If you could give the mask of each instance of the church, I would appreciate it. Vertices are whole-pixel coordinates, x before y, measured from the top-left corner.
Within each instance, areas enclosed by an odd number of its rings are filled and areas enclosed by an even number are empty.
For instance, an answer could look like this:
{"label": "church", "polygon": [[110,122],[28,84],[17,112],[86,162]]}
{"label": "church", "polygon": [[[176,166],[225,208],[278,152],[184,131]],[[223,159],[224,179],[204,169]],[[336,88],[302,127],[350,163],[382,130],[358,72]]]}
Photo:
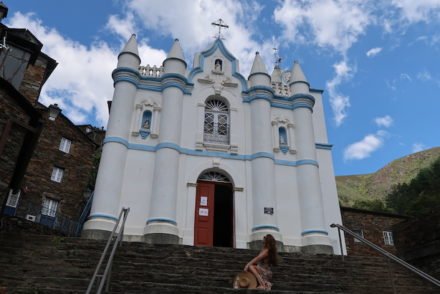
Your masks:
{"label": "church", "polygon": [[179,39],[175,40],[162,67],[142,66],[135,34],[119,54],[117,67],[113,72],[114,92],[90,216],[84,226],[82,235],[87,238],[108,238],[123,207],[130,208],[124,231],[124,240],[202,246],[218,246],[240,248],[260,248],[264,236],[272,233],[282,251],[313,253],[340,254],[338,232],[329,225],[342,222],[336,188],[331,151],[332,147],[327,138],[322,97],[323,91],[311,87],[299,63],[295,62],[290,70],[282,71],[278,64],[270,75],[261,57],[257,51],[248,79],[240,74],[239,62],[226,48],[220,37],[206,50],[195,55],[192,67],[188,68]]}

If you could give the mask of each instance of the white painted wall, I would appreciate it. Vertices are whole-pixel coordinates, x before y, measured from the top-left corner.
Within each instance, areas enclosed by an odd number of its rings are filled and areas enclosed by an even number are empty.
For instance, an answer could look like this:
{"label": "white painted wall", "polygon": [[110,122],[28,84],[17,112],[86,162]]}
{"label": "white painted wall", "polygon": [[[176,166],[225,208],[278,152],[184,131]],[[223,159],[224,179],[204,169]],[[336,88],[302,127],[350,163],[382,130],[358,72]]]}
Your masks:
{"label": "white painted wall", "polygon": [[[95,195],[94,212],[105,211],[117,211],[123,207],[131,207],[126,226],[126,234],[141,238],[145,232],[147,218],[153,217],[174,217],[177,223],[176,232],[183,244],[192,245],[194,238],[195,185],[199,176],[206,170],[213,169],[224,172],[232,179],[234,188],[235,247],[246,248],[252,239],[253,224],[273,223],[278,226],[281,239],[285,245],[296,246],[304,245],[301,233],[303,229],[302,219],[313,220],[310,216],[316,213],[310,205],[310,211],[302,210],[300,195],[298,180],[309,181],[298,177],[298,167],[280,164],[305,158],[318,160],[319,180],[308,185],[319,185],[311,190],[322,190],[322,199],[315,198],[323,208],[325,226],[336,253],[339,249],[337,232],[327,226],[333,222],[341,223],[336,187],[330,150],[309,149],[310,142],[328,144],[321,93],[311,93],[316,99],[311,120],[313,125],[304,125],[303,110],[296,111],[268,106],[268,101],[258,100],[248,103],[243,103],[241,80],[231,74],[233,66],[218,47],[213,54],[195,62],[195,66],[203,64],[205,69],[193,77],[191,94],[182,94],[179,88],[169,88],[165,90],[168,99],[164,99],[164,93],[140,89],[133,96],[129,105],[121,103],[111,105],[126,114],[122,122],[112,112],[110,120],[113,127],[107,136],[117,136],[127,141],[127,147],[117,143],[107,143],[104,150],[113,148],[120,149],[119,153],[126,153],[125,158],[113,158],[107,156],[101,165],[109,167],[117,160],[124,170],[116,171],[100,168],[99,173],[104,185],[112,186],[111,180],[117,174],[122,180],[119,203],[109,205],[103,193]],[[265,157],[254,160],[236,160],[229,150],[218,153],[227,156],[203,156],[185,153],[195,153],[197,149],[207,152],[218,152],[197,144],[203,136],[204,105],[206,98],[219,93],[230,105],[231,145],[237,145],[236,156],[250,155],[259,152],[272,153],[276,162]],[[135,107],[154,107],[158,110],[158,138],[148,136],[145,140],[135,133],[140,129]],[[286,127],[291,145],[291,152],[273,151],[279,146],[275,134],[280,126]],[[153,192],[164,189],[175,194],[171,203],[154,203],[159,210],[151,212]],[[167,169],[176,188],[166,187],[168,179],[159,179],[155,173],[170,162],[172,156],[175,170]],[[184,153],[169,149],[161,149],[163,160],[158,160],[154,147],[161,142],[171,142],[179,146]],[[108,229],[108,220],[90,221],[86,224],[86,229]],[[223,75],[212,74],[216,58],[223,59]],[[267,206],[275,208],[275,216],[262,215],[260,210]],[[117,90],[119,96],[128,93],[130,89]],[[237,85],[236,87],[224,86],[224,82]],[[144,80],[139,83],[146,87],[149,82]],[[274,183],[265,186],[265,181]],[[215,83],[206,83],[210,79]]]}

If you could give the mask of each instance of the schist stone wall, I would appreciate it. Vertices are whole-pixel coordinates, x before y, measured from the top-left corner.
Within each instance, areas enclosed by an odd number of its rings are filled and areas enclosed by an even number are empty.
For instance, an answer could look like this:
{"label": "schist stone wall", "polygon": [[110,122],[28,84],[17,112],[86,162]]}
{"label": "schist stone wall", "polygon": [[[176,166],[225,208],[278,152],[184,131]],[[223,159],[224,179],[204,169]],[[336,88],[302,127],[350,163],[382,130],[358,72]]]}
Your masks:
{"label": "schist stone wall", "polygon": [[[6,82],[1,78],[0,85],[0,165],[0,203],[3,203],[8,194],[8,187],[12,178],[19,155],[20,150],[26,133],[26,130],[16,124],[12,124],[9,119],[13,118],[26,126],[29,120],[29,115],[19,106],[5,86]],[[9,132],[10,136],[6,136],[6,132]]]}
{"label": "schist stone wall", "polygon": [[[40,136],[39,142],[31,160],[24,178],[22,195],[21,200],[31,204],[34,207],[41,207],[44,198],[49,198],[59,202],[57,212],[74,219],[78,218],[85,200],[84,195],[88,187],[93,167],[93,156],[96,146],[93,142],[64,116],[60,114],[55,121],[48,120],[48,110],[43,106],[40,110],[44,120],[44,128]],[[63,175],[60,183],[51,179],[54,166],[63,170]],[[60,143],[63,137],[71,141],[70,149],[68,153],[59,150]],[[18,210],[28,208],[22,205]]]}
{"label": "schist stone wall", "polygon": [[[393,232],[393,225],[401,222],[407,219],[407,217],[399,215],[387,213],[376,212],[359,209],[345,207],[341,207],[341,213],[344,227],[345,226],[356,233],[362,232],[363,237],[368,240],[381,247],[392,254],[396,253],[395,245],[385,244],[384,232]],[[345,238],[348,255],[381,255],[361,242],[356,242],[353,237],[345,233]]]}
{"label": "schist stone wall", "polygon": [[395,233],[395,242],[398,256],[419,268],[434,276],[438,279],[440,279],[440,214],[439,214],[419,219],[412,219],[405,222],[399,223],[393,226],[393,230]]}
{"label": "schist stone wall", "polygon": [[[40,56],[36,60],[35,64],[30,64],[26,70],[19,88],[20,93],[26,97],[32,104],[36,104],[38,100],[40,94],[41,88],[47,78],[48,78],[47,73],[48,67],[52,67],[54,66],[50,61],[49,63],[46,55],[40,52]],[[49,68],[49,72],[54,69]]]}

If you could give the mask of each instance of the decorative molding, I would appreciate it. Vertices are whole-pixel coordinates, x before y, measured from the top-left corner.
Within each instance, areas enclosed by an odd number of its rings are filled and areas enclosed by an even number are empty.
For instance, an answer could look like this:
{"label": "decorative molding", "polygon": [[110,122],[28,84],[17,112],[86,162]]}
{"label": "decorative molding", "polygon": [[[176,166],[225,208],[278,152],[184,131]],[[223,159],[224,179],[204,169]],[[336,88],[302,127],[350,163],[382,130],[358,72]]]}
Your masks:
{"label": "decorative molding", "polygon": [[154,146],[144,144],[130,143],[125,139],[118,137],[108,137],[104,139],[104,144],[113,143],[120,144],[131,150],[135,150],[151,152],[155,152],[158,150],[166,148],[172,149],[182,154],[194,156],[209,157],[218,157],[224,159],[242,160],[251,161],[258,158],[268,158],[274,161],[275,164],[279,165],[290,166],[294,166],[311,165],[319,167],[319,163],[315,160],[309,159],[305,159],[294,161],[275,159],[274,153],[264,152],[259,152],[252,154],[248,155],[238,154],[230,154],[224,151],[218,151],[196,150],[181,147],[177,144],[166,142],[161,143]]}
{"label": "decorative molding", "polygon": [[197,183],[192,183],[188,182],[187,185],[187,187],[197,187]]}
{"label": "decorative molding", "polygon": [[197,79],[198,82],[202,84],[213,84],[216,82],[212,79],[211,79],[209,75],[207,75],[203,78],[201,78]]}
{"label": "decorative molding", "polygon": [[244,190],[244,188],[242,187],[235,187],[234,186],[233,191],[238,192],[243,192]]}
{"label": "decorative molding", "polygon": [[219,158],[213,158],[212,162],[212,166],[215,167],[219,167],[221,162],[221,159]]}
{"label": "decorative molding", "polygon": [[305,230],[300,234],[303,236],[311,234],[315,234],[328,235],[328,232],[324,230]]}
{"label": "decorative molding", "polygon": [[257,225],[259,226],[255,226],[252,228],[252,232],[258,231],[261,230],[273,230],[279,232],[279,228],[277,226],[271,225]]}

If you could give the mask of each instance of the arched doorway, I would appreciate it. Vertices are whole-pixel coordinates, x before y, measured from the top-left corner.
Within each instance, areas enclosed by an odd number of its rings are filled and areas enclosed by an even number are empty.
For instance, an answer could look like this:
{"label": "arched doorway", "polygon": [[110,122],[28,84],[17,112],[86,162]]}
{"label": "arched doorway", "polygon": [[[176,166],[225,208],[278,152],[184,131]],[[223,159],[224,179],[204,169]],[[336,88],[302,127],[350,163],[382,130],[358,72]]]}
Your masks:
{"label": "arched doorway", "polygon": [[195,246],[204,246],[233,247],[234,241],[233,189],[233,185],[227,176],[220,172],[211,170],[203,173],[199,176],[197,183],[195,212],[194,243]]}

